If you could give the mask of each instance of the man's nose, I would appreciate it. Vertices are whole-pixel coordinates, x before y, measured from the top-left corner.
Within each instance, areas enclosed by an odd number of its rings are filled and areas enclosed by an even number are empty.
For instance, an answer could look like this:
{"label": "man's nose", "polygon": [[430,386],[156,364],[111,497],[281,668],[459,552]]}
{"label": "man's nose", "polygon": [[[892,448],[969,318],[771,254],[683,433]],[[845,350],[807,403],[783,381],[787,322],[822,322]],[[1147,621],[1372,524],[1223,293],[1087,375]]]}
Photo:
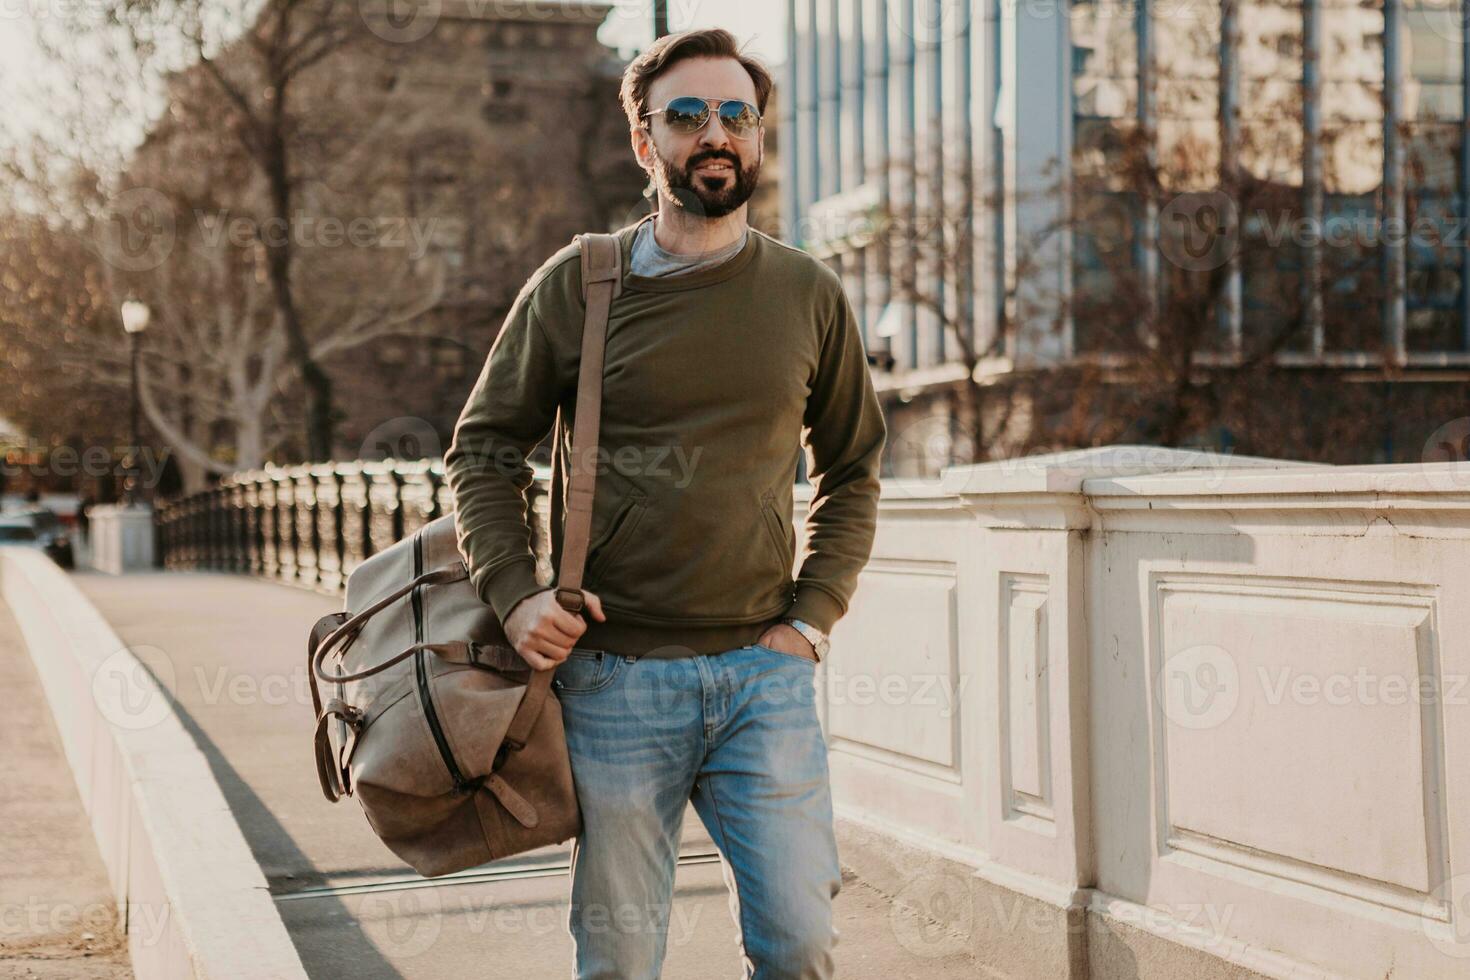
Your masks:
{"label": "man's nose", "polygon": [[701,146],[711,149],[730,148],[730,138],[724,127],[718,113],[711,112],[710,118],[702,131],[700,140]]}

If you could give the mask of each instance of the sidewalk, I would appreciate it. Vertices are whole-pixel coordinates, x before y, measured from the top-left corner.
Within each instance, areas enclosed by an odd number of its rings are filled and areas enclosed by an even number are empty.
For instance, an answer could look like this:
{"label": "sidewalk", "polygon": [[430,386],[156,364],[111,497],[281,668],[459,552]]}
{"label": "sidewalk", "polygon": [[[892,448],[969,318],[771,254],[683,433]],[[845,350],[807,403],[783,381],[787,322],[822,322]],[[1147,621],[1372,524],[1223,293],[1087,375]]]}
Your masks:
{"label": "sidewalk", "polygon": [[[73,580],[173,696],[184,722],[205,755],[264,875],[308,973],[321,978],[438,978],[457,975],[559,979],[571,976],[572,942],[566,930],[569,845],[538,850],[458,876],[426,881],[396,859],[373,835],[355,799],[331,805],[321,795],[311,755],[311,706],[305,666],[305,638],[314,620],[340,607],[340,598],[222,573],[144,573],[115,577],[80,571]],[[703,980],[741,976],[735,927],[717,853],[691,805],[686,814],[664,977]],[[913,955],[896,941],[890,904],[878,893],[849,876],[837,901],[839,975],[845,978],[971,977],[976,969],[966,956],[928,959]]]}
{"label": "sidewalk", "polygon": [[39,980],[132,980],[126,943],[118,928],[117,911],[92,832],[31,660],[9,608],[0,602],[0,746],[0,783],[7,787],[0,797],[0,864],[5,870],[0,877],[0,978],[35,978]]}

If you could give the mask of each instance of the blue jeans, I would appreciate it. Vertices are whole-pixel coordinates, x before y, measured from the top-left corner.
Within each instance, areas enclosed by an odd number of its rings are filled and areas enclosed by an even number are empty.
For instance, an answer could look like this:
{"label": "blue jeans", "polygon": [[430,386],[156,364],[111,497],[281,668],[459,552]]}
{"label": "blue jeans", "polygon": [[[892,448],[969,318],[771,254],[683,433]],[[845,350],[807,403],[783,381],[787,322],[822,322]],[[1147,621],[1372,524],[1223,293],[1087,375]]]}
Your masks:
{"label": "blue jeans", "polygon": [[583,815],[583,829],[572,847],[570,930],[575,942],[575,975],[578,980],[648,980],[659,977],[669,931],[675,869],[685,808],[691,799],[719,851],[741,949],[744,978],[825,980],[833,975],[832,949],[838,938],[831,907],[841,887],[825,744],[814,703],[814,660],[752,644],[723,652],[672,659],[638,658],[577,648],[556,669],[554,689],[561,703],[574,780]]}

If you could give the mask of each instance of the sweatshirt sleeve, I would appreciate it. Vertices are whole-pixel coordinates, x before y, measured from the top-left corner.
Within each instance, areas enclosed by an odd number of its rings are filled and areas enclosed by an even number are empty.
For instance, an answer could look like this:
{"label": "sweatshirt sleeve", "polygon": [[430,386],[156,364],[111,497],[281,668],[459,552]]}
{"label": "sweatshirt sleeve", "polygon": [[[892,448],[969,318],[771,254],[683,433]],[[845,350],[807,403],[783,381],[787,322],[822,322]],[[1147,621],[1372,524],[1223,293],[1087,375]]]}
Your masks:
{"label": "sweatshirt sleeve", "polygon": [[808,476],[815,488],[806,519],[807,539],[793,600],[784,615],[802,620],[828,633],[844,613],[870,555],[877,525],[881,459],[888,432],[873,385],[857,319],[846,294],[838,283],[836,309],[821,345],[816,375],[803,420],[803,437],[810,451]]}
{"label": "sweatshirt sleeve", "polygon": [[492,607],[502,623],[520,599],[550,588],[537,582],[526,494],[535,477],[526,459],[553,427],[562,385],[556,361],[528,289],[519,294],[490,349],[486,362],[459,418],[445,460],[446,480],[453,492],[457,540],[478,596]]}

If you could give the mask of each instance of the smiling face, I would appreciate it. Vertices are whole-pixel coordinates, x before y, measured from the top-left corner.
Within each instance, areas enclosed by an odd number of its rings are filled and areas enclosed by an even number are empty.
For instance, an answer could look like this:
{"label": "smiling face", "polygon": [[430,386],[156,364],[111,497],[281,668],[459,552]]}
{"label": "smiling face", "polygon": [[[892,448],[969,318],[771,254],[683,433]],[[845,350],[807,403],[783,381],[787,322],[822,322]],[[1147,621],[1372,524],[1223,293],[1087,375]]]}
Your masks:
{"label": "smiling face", "polygon": [[[644,127],[632,130],[633,149],[641,166],[650,173],[664,201],[693,216],[715,219],[724,217],[744,205],[756,189],[763,156],[764,123],[746,139],[735,138],[726,131],[711,108],[710,121],[697,133],[684,134],[671,131],[662,112],[643,119]],[[756,88],[747,70],[735,59],[695,57],[677,62],[651,82],[644,111],[664,108],[673,97],[694,96],[709,99],[739,99],[758,106]]]}

